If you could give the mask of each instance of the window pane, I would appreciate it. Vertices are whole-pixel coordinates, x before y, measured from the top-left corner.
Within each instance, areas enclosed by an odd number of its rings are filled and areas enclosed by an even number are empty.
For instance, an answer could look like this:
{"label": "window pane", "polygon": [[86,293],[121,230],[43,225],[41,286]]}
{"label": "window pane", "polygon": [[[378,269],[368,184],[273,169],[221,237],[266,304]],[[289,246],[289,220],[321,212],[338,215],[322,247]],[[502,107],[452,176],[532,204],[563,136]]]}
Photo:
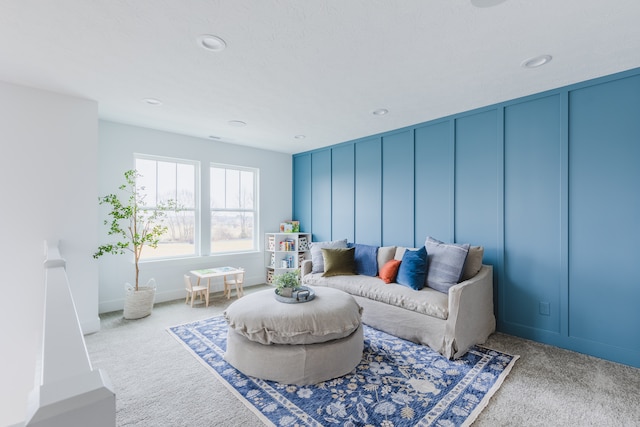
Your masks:
{"label": "window pane", "polygon": [[217,209],[221,209],[225,208],[225,169],[212,167],[210,174],[211,204],[211,208]]}
{"label": "window pane", "polygon": [[158,161],[158,176],[157,180],[158,190],[158,202],[167,203],[170,199],[177,200],[176,175],[176,163],[173,163]]}
{"label": "window pane", "polygon": [[177,164],[177,200],[180,207],[192,209],[195,208],[195,166],[186,164]]}
{"label": "window pane", "polygon": [[240,208],[240,193],[239,189],[240,185],[240,171],[227,169],[226,172],[226,202],[225,207],[228,209],[236,209]]}
{"label": "window pane", "polygon": [[217,212],[213,211],[211,219],[211,229],[212,233],[211,246],[212,253],[243,251],[254,249],[254,240],[253,236],[254,224],[254,214],[251,212]]}
{"label": "window pane", "polygon": [[156,204],[156,161],[144,159],[136,159],[135,164],[135,168],[140,176],[136,180],[136,184],[143,195],[146,206],[150,207],[154,207]]}
{"label": "window pane", "polygon": [[254,173],[247,171],[241,171],[241,185],[240,190],[241,194],[240,198],[241,202],[241,209],[252,209],[254,208],[253,204],[254,198],[253,190],[254,186]]}
{"label": "window pane", "polygon": [[156,249],[146,246],[144,247],[141,255],[141,259],[145,259],[163,257],[186,256],[195,254],[194,234],[195,226],[195,216],[193,211],[181,211],[177,212],[171,211],[166,211],[167,215],[164,221],[164,225],[168,227],[168,231],[163,236]]}

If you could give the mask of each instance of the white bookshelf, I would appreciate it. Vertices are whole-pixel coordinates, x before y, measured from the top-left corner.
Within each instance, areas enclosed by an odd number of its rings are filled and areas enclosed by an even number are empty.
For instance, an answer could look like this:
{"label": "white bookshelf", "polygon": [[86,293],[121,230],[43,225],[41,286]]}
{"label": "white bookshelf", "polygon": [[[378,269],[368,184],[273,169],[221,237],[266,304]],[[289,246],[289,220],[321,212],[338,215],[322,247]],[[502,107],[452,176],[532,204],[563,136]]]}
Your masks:
{"label": "white bookshelf", "polygon": [[274,275],[281,274],[288,271],[292,271],[300,268],[303,260],[310,258],[309,246],[311,242],[311,233],[265,233],[265,254],[266,276],[266,283],[271,284]]}

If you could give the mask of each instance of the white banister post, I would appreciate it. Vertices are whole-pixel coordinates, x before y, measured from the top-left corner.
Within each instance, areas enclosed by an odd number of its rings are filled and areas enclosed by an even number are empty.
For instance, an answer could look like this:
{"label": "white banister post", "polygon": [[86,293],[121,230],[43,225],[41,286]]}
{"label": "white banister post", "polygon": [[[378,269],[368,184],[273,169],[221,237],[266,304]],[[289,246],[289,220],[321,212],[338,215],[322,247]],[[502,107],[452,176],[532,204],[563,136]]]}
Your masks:
{"label": "white banister post", "polygon": [[92,368],[66,274],[66,262],[60,255],[57,243],[46,247],[45,274],[45,297],[42,346],[37,375],[38,383],[30,395],[26,425],[56,427],[81,425],[102,426],[115,426],[115,395],[107,375],[101,371]]}

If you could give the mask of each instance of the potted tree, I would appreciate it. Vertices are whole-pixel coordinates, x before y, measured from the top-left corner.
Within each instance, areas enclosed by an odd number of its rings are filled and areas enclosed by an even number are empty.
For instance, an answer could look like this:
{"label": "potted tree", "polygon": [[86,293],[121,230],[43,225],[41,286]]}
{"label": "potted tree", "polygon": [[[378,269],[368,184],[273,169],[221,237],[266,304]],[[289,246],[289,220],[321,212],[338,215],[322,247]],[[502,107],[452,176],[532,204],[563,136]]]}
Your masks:
{"label": "potted tree", "polygon": [[117,237],[118,242],[101,245],[93,255],[96,259],[106,254],[123,254],[129,252],[133,253],[135,269],[135,287],[126,282],[125,287],[126,292],[123,316],[127,319],[137,319],[150,315],[153,307],[155,295],[155,280],[151,279],[146,286],[139,286],[139,262],[143,248],[147,246],[157,248],[160,239],[168,229],[163,223],[166,216],[167,205],[159,204],[152,210],[145,209],[146,205],[144,187],[136,186],[136,178],[142,176],[135,169],[124,172],[125,182],[119,188],[126,196],[122,198],[115,194],[109,194],[103,197],[99,197],[99,204],[109,206],[108,218],[103,223],[109,227],[108,235]]}

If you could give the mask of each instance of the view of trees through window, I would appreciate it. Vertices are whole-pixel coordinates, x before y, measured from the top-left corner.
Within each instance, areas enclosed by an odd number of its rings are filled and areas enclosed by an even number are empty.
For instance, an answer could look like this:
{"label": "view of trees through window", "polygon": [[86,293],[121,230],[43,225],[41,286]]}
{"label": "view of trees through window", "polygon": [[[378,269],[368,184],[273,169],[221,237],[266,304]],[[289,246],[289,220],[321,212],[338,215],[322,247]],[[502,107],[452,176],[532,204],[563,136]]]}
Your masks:
{"label": "view of trees through window", "polygon": [[141,176],[137,181],[137,185],[145,195],[146,209],[154,210],[160,207],[167,209],[164,224],[168,227],[168,231],[163,237],[157,248],[145,247],[142,252],[141,259],[192,255],[196,254],[195,238],[197,231],[195,210],[196,204],[196,193],[195,189],[196,175],[196,164],[165,160],[157,160],[152,158],[140,157],[135,159],[135,167]]}
{"label": "view of trees through window", "polygon": [[252,169],[221,165],[212,165],[210,169],[211,231],[211,253],[218,253],[256,250],[256,231],[257,205],[256,197],[257,171]]}

